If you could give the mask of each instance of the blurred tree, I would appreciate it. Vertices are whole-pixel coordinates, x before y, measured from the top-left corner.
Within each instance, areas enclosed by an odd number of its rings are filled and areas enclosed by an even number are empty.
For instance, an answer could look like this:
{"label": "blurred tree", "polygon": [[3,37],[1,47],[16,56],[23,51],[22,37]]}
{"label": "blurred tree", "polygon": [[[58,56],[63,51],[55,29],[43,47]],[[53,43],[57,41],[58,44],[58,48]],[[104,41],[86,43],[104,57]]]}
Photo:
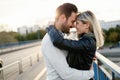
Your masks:
{"label": "blurred tree", "polygon": [[46,34],[46,30],[42,29],[40,30],[39,30],[35,32],[29,33],[25,35],[24,35],[17,34],[19,35],[15,34],[18,36],[14,37],[19,41],[21,41],[32,40],[43,39],[44,35]]}
{"label": "blurred tree", "polygon": [[20,33],[11,31],[7,33],[9,34],[15,38],[15,37],[19,35],[19,34]]}
{"label": "blurred tree", "polygon": [[120,41],[120,25],[117,25],[115,29],[117,30],[115,30],[118,34],[117,42],[118,41]]}
{"label": "blurred tree", "polygon": [[7,32],[3,31],[5,32],[0,32],[0,44],[9,43],[13,42],[17,42],[17,40],[11,35]]}
{"label": "blurred tree", "polygon": [[26,38],[28,40],[36,40],[37,38],[37,32],[33,32],[28,34],[27,33]]}
{"label": "blurred tree", "polygon": [[105,41],[106,43],[107,40],[107,36],[108,38],[107,33],[108,35],[107,31],[108,30],[103,29],[103,33]]}
{"label": "blurred tree", "polygon": [[20,34],[14,37],[19,41],[25,41],[26,40],[25,35],[20,35]]}
{"label": "blurred tree", "polygon": [[117,40],[119,36],[117,32],[111,32],[108,38],[110,42],[117,42],[119,40]]}
{"label": "blurred tree", "polygon": [[116,25],[116,27],[109,28],[108,30],[103,29],[103,31],[105,34],[105,44],[108,44],[111,43],[109,44],[113,43],[111,44],[116,43],[120,41],[120,25]]}
{"label": "blurred tree", "polygon": [[115,32],[115,28],[109,28],[108,33],[109,36],[111,34],[109,33]]}

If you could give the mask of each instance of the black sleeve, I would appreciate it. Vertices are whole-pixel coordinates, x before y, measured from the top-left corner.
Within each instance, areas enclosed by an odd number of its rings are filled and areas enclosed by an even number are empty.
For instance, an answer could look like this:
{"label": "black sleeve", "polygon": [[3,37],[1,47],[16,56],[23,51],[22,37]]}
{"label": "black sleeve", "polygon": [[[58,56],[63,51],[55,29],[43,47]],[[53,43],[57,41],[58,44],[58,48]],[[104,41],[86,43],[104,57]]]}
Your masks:
{"label": "black sleeve", "polygon": [[64,39],[63,37],[56,28],[53,27],[49,29],[48,34],[49,34],[52,41],[55,46],[61,49],[70,50],[87,50],[91,49],[92,44],[94,43],[93,40],[92,40],[88,37],[84,37],[78,40],[74,40]]}

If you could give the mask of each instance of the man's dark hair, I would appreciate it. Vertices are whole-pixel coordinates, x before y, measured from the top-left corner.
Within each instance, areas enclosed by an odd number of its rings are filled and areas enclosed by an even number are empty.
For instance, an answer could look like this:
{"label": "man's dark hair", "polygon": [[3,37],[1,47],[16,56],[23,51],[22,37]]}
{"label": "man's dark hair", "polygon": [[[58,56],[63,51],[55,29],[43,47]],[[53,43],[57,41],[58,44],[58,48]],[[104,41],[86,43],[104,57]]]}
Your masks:
{"label": "man's dark hair", "polygon": [[77,7],[73,4],[69,3],[65,3],[61,5],[56,9],[56,17],[58,17],[62,14],[65,14],[66,18],[70,17],[72,12],[73,12],[77,13],[78,11]]}

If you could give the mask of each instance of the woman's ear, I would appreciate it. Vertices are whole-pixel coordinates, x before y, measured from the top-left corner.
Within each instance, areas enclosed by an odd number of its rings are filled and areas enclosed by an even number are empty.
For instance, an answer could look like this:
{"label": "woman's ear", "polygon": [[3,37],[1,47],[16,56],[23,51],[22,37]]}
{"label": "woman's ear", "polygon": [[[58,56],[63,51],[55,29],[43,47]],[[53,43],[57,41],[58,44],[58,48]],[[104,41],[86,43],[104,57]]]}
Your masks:
{"label": "woman's ear", "polygon": [[85,25],[87,29],[88,28],[89,30],[90,24],[88,21]]}

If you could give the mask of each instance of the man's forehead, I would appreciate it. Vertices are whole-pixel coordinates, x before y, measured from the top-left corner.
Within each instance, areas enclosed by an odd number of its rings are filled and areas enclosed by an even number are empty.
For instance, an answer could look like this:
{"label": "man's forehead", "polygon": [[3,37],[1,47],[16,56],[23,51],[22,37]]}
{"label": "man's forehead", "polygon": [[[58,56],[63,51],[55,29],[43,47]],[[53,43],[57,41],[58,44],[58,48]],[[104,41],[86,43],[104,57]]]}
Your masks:
{"label": "man's forehead", "polygon": [[71,17],[74,21],[76,19],[77,13],[72,12],[74,13],[71,14]]}

